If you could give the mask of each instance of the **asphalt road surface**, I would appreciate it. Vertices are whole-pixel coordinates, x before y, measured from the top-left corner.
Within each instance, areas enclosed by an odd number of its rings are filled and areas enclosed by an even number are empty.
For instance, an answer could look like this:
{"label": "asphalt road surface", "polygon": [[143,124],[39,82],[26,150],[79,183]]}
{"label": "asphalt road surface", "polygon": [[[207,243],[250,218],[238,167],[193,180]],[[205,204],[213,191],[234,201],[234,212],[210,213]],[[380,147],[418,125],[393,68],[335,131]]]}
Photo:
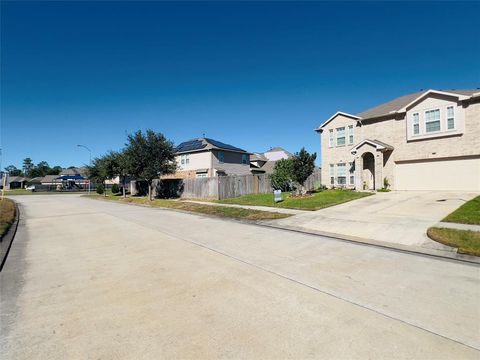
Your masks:
{"label": "asphalt road surface", "polygon": [[0,340],[2,359],[156,359],[165,358],[198,359],[226,358],[265,359],[305,358],[360,359],[480,359],[480,266],[415,255],[232,221],[165,210],[99,201],[68,195],[46,196],[15,196],[21,205],[22,217],[9,257],[1,274],[1,331]]}

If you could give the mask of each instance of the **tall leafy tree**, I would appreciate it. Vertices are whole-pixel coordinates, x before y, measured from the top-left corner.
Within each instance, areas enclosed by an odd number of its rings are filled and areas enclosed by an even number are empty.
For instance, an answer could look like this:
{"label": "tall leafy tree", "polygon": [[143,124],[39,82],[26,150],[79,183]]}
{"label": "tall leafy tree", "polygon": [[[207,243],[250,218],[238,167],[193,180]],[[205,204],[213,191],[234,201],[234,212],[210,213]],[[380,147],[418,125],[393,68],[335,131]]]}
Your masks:
{"label": "tall leafy tree", "polygon": [[299,152],[294,155],[293,160],[293,178],[300,186],[303,193],[304,184],[308,177],[313,173],[315,166],[316,153],[311,154],[306,151],[304,147]]}
{"label": "tall leafy tree", "polygon": [[5,170],[10,176],[21,176],[23,175],[22,170],[17,168],[13,165],[10,165],[6,167]]}
{"label": "tall leafy tree", "polygon": [[123,187],[123,196],[126,197],[125,184],[125,178],[128,173],[128,163],[127,158],[124,151],[112,151],[105,155],[103,160],[106,173],[109,178],[113,178],[119,176],[121,182]]}
{"label": "tall leafy tree", "polygon": [[61,166],[55,166],[52,168],[50,168],[46,174],[47,175],[59,175],[60,173],[63,169]]}
{"label": "tall leafy tree", "polygon": [[31,177],[39,176],[43,176],[42,177],[48,174],[49,170],[51,169],[49,165],[46,161],[41,161],[35,166],[36,174],[36,175]]}
{"label": "tall leafy tree", "polygon": [[293,159],[281,159],[275,163],[272,175],[270,176],[272,187],[277,190],[288,191],[292,189],[293,175]]}
{"label": "tall leafy tree", "polygon": [[[88,178],[98,184],[102,184],[105,188],[105,182],[109,177],[108,162],[107,155],[102,157],[98,157],[93,160],[91,165],[87,166]],[[106,196],[106,191],[105,194]]]}
{"label": "tall leafy tree", "polygon": [[23,172],[25,175],[25,176],[29,177],[31,176],[31,172],[34,167],[34,164],[31,158],[28,157],[23,160]]}
{"label": "tall leafy tree", "polygon": [[124,153],[125,154],[126,164],[130,174],[135,177],[147,181],[149,189],[149,199],[152,200],[153,180],[158,179],[161,175],[175,172],[176,166],[173,143],[165,138],[162,133],[156,133],[149,128],[144,135],[141,131],[129,135]]}

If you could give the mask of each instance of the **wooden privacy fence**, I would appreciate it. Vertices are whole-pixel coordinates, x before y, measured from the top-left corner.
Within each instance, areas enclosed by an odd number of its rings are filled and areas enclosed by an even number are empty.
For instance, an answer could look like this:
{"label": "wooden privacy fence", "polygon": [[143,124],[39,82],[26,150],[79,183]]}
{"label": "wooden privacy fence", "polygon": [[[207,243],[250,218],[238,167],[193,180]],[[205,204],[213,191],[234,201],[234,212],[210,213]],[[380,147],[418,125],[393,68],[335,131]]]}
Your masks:
{"label": "wooden privacy fence", "polygon": [[[270,178],[268,174],[252,175],[225,176],[206,178],[195,178],[182,180],[183,187],[177,194],[182,198],[213,199],[221,199],[237,197],[244,195],[253,194],[269,193],[273,191],[271,184]],[[305,183],[306,190],[312,190],[320,185],[321,177],[320,172],[314,172]]]}
{"label": "wooden privacy fence", "polygon": [[[237,197],[244,195],[253,194],[269,193],[273,192],[269,174],[255,175],[223,176],[206,178],[174,179],[164,179],[156,182],[154,194],[159,197],[171,198],[210,199],[221,199]],[[306,190],[312,190],[320,186],[321,177],[320,172],[315,172],[306,180],[305,185]],[[132,195],[137,195],[148,192],[145,185],[142,190],[141,182],[132,181],[131,191]]]}

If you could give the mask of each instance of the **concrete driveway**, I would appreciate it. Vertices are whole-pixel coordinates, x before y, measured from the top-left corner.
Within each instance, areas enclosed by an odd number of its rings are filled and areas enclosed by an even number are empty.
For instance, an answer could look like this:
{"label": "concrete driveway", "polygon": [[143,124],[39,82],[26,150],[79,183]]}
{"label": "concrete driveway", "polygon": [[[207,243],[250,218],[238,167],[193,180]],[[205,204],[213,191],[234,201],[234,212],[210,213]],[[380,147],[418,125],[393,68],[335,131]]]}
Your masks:
{"label": "concrete driveway", "polygon": [[97,201],[68,195],[32,196],[14,197],[20,202],[23,216],[8,259],[1,274],[0,339],[2,359],[210,359],[214,358],[253,359],[480,359],[479,266],[398,252],[376,247],[347,243],[327,238],[165,210]]}
{"label": "concrete driveway", "polygon": [[328,233],[344,235],[394,244],[431,248],[441,250],[451,251],[450,247],[446,247],[431,240],[426,236],[426,230],[467,201],[479,194],[461,192],[457,193],[449,192],[392,191],[387,193],[377,193],[371,196],[336,206],[275,221],[277,225],[308,231],[318,231]]}

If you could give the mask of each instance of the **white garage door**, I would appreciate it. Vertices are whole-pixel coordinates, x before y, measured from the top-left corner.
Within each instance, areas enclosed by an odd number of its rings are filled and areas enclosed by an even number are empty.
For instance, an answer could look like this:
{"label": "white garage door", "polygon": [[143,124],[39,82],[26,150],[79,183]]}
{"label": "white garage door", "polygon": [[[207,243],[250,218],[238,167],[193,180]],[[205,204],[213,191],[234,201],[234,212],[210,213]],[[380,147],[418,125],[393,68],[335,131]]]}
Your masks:
{"label": "white garage door", "polygon": [[427,161],[403,163],[396,164],[395,169],[395,189],[400,190],[441,190],[480,191],[480,158],[472,158],[468,159],[445,160],[437,161]]}

